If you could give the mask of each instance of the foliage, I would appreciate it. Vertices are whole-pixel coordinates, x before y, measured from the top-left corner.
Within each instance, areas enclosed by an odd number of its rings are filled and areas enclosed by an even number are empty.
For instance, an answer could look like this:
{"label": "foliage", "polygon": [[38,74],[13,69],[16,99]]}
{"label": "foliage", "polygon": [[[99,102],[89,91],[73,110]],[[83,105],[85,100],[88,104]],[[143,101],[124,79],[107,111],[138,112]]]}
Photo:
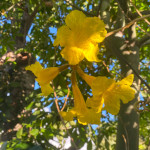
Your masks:
{"label": "foliage", "polygon": [[[16,55],[22,53],[31,53],[45,67],[58,67],[67,62],[60,56],[61,48],[59,47],[55,48],[53,44],[56,34],[57,29],[64,24],[64,20],[67,14],[76,9],[83,10],[86,16],[100,15],[106,24],[107,32],[110,32],[121,26],[118,17],[119,4],[117,0],[105,1],[106,3],[101,8],[101,1],[97,0],[85,0],[81,1],[71,0],[50,1],[34,0],[1,0],[0,5],[0,57],[4,56],[9,50],[13,51]],[[79,149],[87,142],[87,150],[95,149],[108,150],[115,149],[116,140],[117,124],[118,119],[105,112],[103,113],[100,125],[96,126],[88,125],[84,126],[75,122],[62,122],[58,113],[56,105],[56,95],[52,93],[48,97],[44,98],[40,96],[41,91],[39,87],[28,95],[23,102],[24,105],[18,107],[23,107],[23,111],[17,115],[19,127],[15,130],[15,125],[9,130],[14,131],[13,139],[6,141],[1,140],[1,149],[14,150],[28,149],[31,150],[37,149],[41,150],[50,149],[63,149],[66,139],[70,136]],[[2,86],[0,88],[0,133],[9,132],[4,130],[3,122],[10,122],[13,108],[10,92],[13,88],[23,86],[15,82],[11,82],[12,75],[18,68],[16,61],[10,61],[8,56],[5,60],[4,64],[0,64],[0,82]],[[119,60],[114,53],[106,49],[104,45],[106,43],[100,43],[100,52],[97,57],[104,62],[91,63],[84,59],[80,65],[80,66],[87,74],[95,76],[105,76],[119,80],[121,79],[121,69]],[[150,83],[150,57],[149,30],[149,26],[143,18],[137,24],[136,30],[137,36],[136,40],[139,44],[140,49],[139,53],[140,65],[140,74],[146,83]],[[149,137],[150,125],[149,112],[146,112],[144,105],[149,110],[149,99],[150,93],[143,81],[140,88],[141,94],[140,99],[147,103],[142,103],[142,107],[136,109],[140,114],[140,144],[139,148],[142,150],[148,148],[150,141]],[[71,92],[70,79],[70,70],[65,70],[54,79],[53,82],[57,96],[57,101],[61,110],[63,107],[67,97],[67,107],[65,107],[65,111],[73,107],[73,93]],[[18,44],[16,42],[17,37],[21,37],[22,19],[26,11],[30,16],[37,9],[36,15],[33,20],[28,32],[24,35],[25,37],[24,46],[18,48]],[[133,18],[139,17],[136,10],[137,9],[145,15],[147,9],[149,12],[149,1],[142,0],[133,0],[128,5],[128,10]],[[92,95],[90,88],[80,76],[77,76],[79,83],[79,87],[85,100]],[[129,37],[128,28],[123,32],[125,41],[133,42]],[[49,140],[55,140],[56,137],[59,147],[57,148],[50,143]],[[1,71],[1,68],[7,66],[7,64],[11,64],[11,69]],[[125,19],[128,23],[131,21],[125,15]],[[2,75],[3,71],[6,80],[3,80]],[[71,146],[73,148],[73,142]],[[8,78],[10,82],[8,83]]]}

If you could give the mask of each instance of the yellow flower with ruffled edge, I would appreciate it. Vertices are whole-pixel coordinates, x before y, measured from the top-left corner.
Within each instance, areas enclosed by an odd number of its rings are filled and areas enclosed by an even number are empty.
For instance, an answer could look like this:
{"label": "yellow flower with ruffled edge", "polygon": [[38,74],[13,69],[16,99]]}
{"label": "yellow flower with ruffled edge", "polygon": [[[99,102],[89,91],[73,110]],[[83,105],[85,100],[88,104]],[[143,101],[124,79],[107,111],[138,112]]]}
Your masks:
{"label": "yellow flower with ruffled edge", "polygon": [[51,67],[44,69],[43,68],[39,62],[34,62],[36,63],[29,66],[28,66],[24,69],[32,71],[36,77],[36,81],[38,82],[41,87],[42,94],[40,95],[44,96],[48,96],[51,92],[52,94],[53,90],[50,85],[50,81],[52,81],[59,73],[60,72],[67,68],[68,66],[69,65],[65,65],[60,67]]}
{"label": "yellow flower with ruffled edge", "polygon": [[97,58],[98,51],[99,53],[98,43],[102,42],[104,39],[107,33],[105,29],[105,25],[102,20],[101,20],[97,17],[86,17],[84,13],[81,11],[75,10],[68,14],[65,20],[66,25],[64,25],[58,29],[57,36],[57,37],[54,42],[54,46],[58,46],[59,45],[64,48],[61,52],[62,57],[68,61],[70,63],[68,64],[74,65],[78,64],[80,61],[84,59],[84,57],[89,61],[93,61],[97,62],[101,61]]}
{"label": "yellow flower with ruffled edge", "polygon": [[94,124],[99,124],[100,122],[101,113],[100,112],[98,113],[96,112],[92,109],[87,108],[86,105],[86,104],[82,95],[77,85],[76,81],[75,72],[73,72],[72,75],[71,79],[72,81],[72,86],[74,98],[74,107],[70,110],[67,112],[62,112],[64,111],[59,112],[61,116],[62,116],[64,120],[68,121],[72,121],[74,117],[77,117],[79,123],[83,124],[84,125],[89,124],[87,123]]}
{"label": "yellow flower with ruffled edge", "polygon": [[135,90],[130,87],[132,85],[134,76],[135,75],[131,74],[125,78],[118,82],[112,79],[109,79],[103,76],[101,77],[95,77],[85,74],[78,66],[77,71],[82,78],[88,83],[92,90],[93,96],[92,98],[87,99],[86,103],[87,107],[91,107],[91,108],[95,109],[96,112],[100,112],[102,103],[104,103],[105,107],[103,108],[105,109],[110,113],[114,115],[118,114],[118,113],[120,109],[120,99],[125,104],[134,99],[135,94]]}

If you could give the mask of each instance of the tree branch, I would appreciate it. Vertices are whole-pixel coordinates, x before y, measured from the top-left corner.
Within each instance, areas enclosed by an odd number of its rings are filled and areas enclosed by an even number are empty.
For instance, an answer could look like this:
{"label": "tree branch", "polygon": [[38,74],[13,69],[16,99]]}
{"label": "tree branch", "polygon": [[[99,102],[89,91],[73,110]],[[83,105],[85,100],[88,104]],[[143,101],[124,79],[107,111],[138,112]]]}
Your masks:
{"label": "tree branch", "polygon": [[[150,38],[150,35],[145,35],[144,37],[137,41],[137,45],[140,47],[141,47],[146,44],[146,45],[149,44],[150,44],[150,40],[149,42]],[[147,42],[148,42],[148,43],[147,44]]]}
{"label": "tree branch", "polygon": [[150,17],[150,14],[144,16],[143,17],[137,18],[130,22],[126,25],[125,26],[110,32],[105,36],[107,37],[116,33],[120,31],[122,31],[126,29],[127,28],[128,28],[136,22],[137,22],[146,18]]}
{"label": "tree branch", "polygon": [[75,8],[76,9],[81,11],[85,14],[89,16],[96,16],[96,15],[83,10],[79,7],[73,4],[71,4],[73,3],[68,0],[65,0],[66,3],[69,3],[67,4]]}
{"label": "tree branch", "polygon": [[[139,12],[143,15],[147,15],[150,14],[150,10],[145,10],[141,12],[141,11]],[[134,19],[138,17],[139,15],[137,12],[136,13],[132,13],[132,14],[129,13],[130,16]]]}
{"label": "tree branch", "polygon": [[58,103],[57,95],[55,91],[55,87],[53,86],[54,93],[55,99],[55,104],[59,115],[63,125],[64,125],[66,131],[68,135],[69,136],[70,136],[72,142],[75,149],[75,150],[79,150],[78,149],[75,143],[73,138],[72,138],[70,133],[67,128],[63,118],[62,117],[59,112],[60,112],[59,106]]}
{"label": "tree branch", "polygon": [[[136,7],[132,1],[133,0],[130,0],[131,3],[135,9],[138,14],[138,15],[142,17],[143,16],[140,12]],[[150,25],[150,22],[146,19],[144,19],[145,22],[149,25]]]}
{"label": "tree branch", "polygon": [[102,1],[100,0],[99,3],[96,15],[98,17],[100,12],[101,4],[102,6]]}
{"label": "tree branch", "polygon": [[68,92],[66,98],[65,96],[65,101],[63,106],[61,110],[62,111],[63,111],[66,105],[67,101],[68,98],[70,93],[70,89],[68,85],[67,84]]}
{"label": "tree branch", "polygon": [[[112,53],[116,53],[115,54],[118,58],[118,59],[123,61],[124,63],[128,65],[129,68],[131,68],[135,75],[140,79],[142,83],[146,85],[149,90],[150,90],[150,85],[149,87],[148,83],[145,82],[145,81],[138,73],[133,67],[129,62],[128,64],[128,62],[124,56],[119,52],[121,51],[118,51],[114,45],[114,44],[111,44],[111,50],[114,52]],[[110,49],[109,44],[110,46],[110,43],[112,43],[112,38],[106,38],[105,40],[105,44],[108,48],[109,49]]]}

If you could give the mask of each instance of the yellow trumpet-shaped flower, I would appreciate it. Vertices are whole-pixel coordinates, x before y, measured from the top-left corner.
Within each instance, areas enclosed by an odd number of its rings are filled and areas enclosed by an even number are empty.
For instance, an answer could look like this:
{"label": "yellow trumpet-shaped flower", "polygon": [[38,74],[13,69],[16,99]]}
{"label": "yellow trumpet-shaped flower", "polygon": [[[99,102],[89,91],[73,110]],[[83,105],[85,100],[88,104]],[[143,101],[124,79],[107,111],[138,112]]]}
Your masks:
{"label": "yellow trumpet-shaped flower", "polygon": [[52,94],[53,90],[50,85],[50,81],[52,81],[59,73],[60,72],[67,68],[68,66],[69,65],[65,65],[60,67],[51,67],[44,69],[43,68],[39,62],[34,62],[36,63],[29,66],[28,66],[24,69],[32,71],[37,78],[36,79],[36,80],[39,84],[41,87],[42,95],[44,96],[48,96],[51,92]]}
{"label": "yellow trumpet-shaped flower", "polygon": [[58,46],[59,45],[63,47],[65,47],[64,48],[61,53],[62,57],[68,61],[70,63],[68,64],[74,65],[78,64],[80,61],[84,59],[84,57],[89,61],[96,61],[96,62],[100,61],[97,57],[98,51],[99,53],[98,43],[102,42],[104,39],[106,35],[105,25],[102,20],[101,20],[97,17],[86,17],[83,12],[76,10],[75,10],[68,14],[65,20],[66,25],[64,25],[58,29],[57,36],[57,37],[54,42],[54,46]]}
{"label": "yellow trumpet-shaped flower", "polygon": [[64,120],[69,121],[73,120],[74,117],[77,117],[79,123],[83,124],[84,125],[89,124],[87,123],[94,124],[99,124],[100,122],[101,113],[100,112],[98,113],[96,112],[92,109],[88,109],[86,106],[86,104],[82,95],[77,85],[76,81],[75,72],[73,72],[72,75],[72,86],[74,98],[74,108],[73,108],[67,112],[65,112],[61,111],[60,114],[63,118]]}
{"label": "yellow trumpet-shaped flower", "polygon": [[125,78],[118,82],[112,79],[109,79],[103,76],[101,77],[93,77],[86,74],[85,74],[78,66],[77,71],[82,78],[91,86],[93,94],[93,97],[88,99],[87,99],[86,103],[87,107],[90,107],[94,109],[98,112],[102,111],[101,110],[101,105],[104,101],[105,106],[104,108],[110,113],[114,115],[115,115],[119,112],[120,108],[120,101],[121,99],[123,103],[127,103],[132,100],[134,99],[135,94],[135,90],[130,87],[132,85],[134,76],[135,75],[131,74]]}

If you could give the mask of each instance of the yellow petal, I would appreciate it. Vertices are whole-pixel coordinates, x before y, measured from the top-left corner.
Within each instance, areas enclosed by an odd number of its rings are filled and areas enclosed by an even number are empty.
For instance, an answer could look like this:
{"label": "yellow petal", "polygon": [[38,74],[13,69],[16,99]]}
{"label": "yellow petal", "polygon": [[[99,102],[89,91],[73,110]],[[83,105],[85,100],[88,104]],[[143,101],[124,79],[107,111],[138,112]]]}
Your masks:
{"label": "yellow petal", "polygon": [[98,77],[94,80],[91,88],[92,88],[93,94],[93,95],[97,96],[95,95],[100,95],[104,93],[114,82],[115,84],[115,80],[111,79],[109,79],[103,76],[100,76]]}
{"label": "yellow petal", "polygon": [[84,113],[80,115],[78,115],[78,122],[84,125],[89,124],[100,124],[101,113],[97,113],[92,109],[86,109],[88,110]]}
{"label": "yellow petal", "polygon": [[122,85],[127,85],[131,86],[133,82],[134,76],[134,74],[130,74],[130,75],[118,82],[117,84]]}
{"label": "yellow petal", "polygon": [[84,113],[84,112],[86,109],[86,105],[83,97],[82,94],[77,85],[75,72],[73,72],[72,75],[71,79],[72,83],[72,87],[74,98],[74,107],[79,114],[80,112],[80,114]]}
{"label": "yellow petal", "polygon": [[[114,84],[110,86],[103,94],[104,101],[105,107],[106,110],[110,113],[114,115],[115,115],[119,112],[120,108],[120,100],[124,101],[123,102],[123,103],[127,103],[133,99],[135,94],[135,92],[129,85],[121,85],[123,84],[119,85],[118,83],[112,83]],[[124,83],[123,81],[122,83]],[[128,84],[128,82],[126,83]]]}
{"label": "yellow petal", "polygon": [[86,41],[83,47],[83,50],[85,58],[89,61],[91,61],[100,62],[100,61],[97,57],[97,55],[99,51],[98,44],[94,44],[90,42],[86,43]]}
{"label": "yellow petal", "polygon": [[42,84],[39,82],[40,87],[41,85],[41,89],[42,93],[41,96],[48,96],[51,92],[52,94],[53,90],[48,82],[48,84]]}
{"label": "yellow petal", "polygon": [[101,108],[104,100],[105,108],[109,113],[115,115],[119,112],[120,108],[120,100],[124,101],[123,102],[123,103],[127,103],[133,99],[135,94],[135,91],[129,86],[132,84],[133,80],[133,75],[130,75],[119,82],[117,83],[116,84],[115,80],[111,79],[107,79],[106,77],[98,77],[94,80],[93,81],[92,85],[93,97],[87,100],[86,103],[87,106],[92,108],[96,110],[97,112],[101,111]]}
{"label": "yellow petal", "polygon": [[74,65],[78,64],[80,61],[84,59],[84,55],[83,54],[82,49],[75,47],[65,47],[62,51],[61,53],[62,57],[68,61],[70,63],[68,64]]}
{"label": "yellow petal", "polygon": [[97,17],[87,17],[85,20],[84,24],[84,28],[83,28],[85,32],[86,35],[90,41],[98,43],[102,42],[106,36],[107,32],[105,29],[105,25],[102,20],[101,20]]}
{"label": "yellow petal", "polygon": [[89,109],[87,108],[83,97],[77,85],[75,76],[74,74],[76,73],[73,73],[72,76],[71,81],[72,79],[72,86],[74,98],[74,107],[76,111],[77,115],[77,116],[79,123],[84,124],[84,125],[88,123],[95,124],[99,124],[100,122],[100,116],[101,114],[96,112],[91,109]]}
{"label": "yellow petal", "polygon": [[39,62],[35,62],[37,63],[30,65],[32,66],[28,66],[24,69],[32,71],[35,75],[37,77],[36,80],[39,84],[41,87],[42,94],[40,95],[47,96],[54,90],[50,87],[50,81],[51,81],[58,75],[60,71],[62,71],[68,67],[68,65],[66,65],[59,67],[51,67],[44,69],[42,67],[40,63]]}
{"label": "yellow petal", "polygon": [[50,68],[43,69],[39,72],[36,80],[40,83],[43,84],[50,83],[50,81],[52,81],[59,73],[59,68],[57,67],[48,67]]}
{"label": "yellow petal", "polygon": [[61,53],[62,57],[68,61],[70,65],[75,65],[77,64],[84,59],[84,57],[89,61],[93,61],[97,62],[101,61],[97,58],[98,51],[99,53],[98,43],[103,41],[106,35],[106,32],[104,23],[97,17],[86,17],[82,11],[75,10],[68,14],[65,20],[66,23],[67,24],[58,29],[57,37],[55,41],[54,42],[54,46],[56,46],[60,44],[60,46],[64,47],[64,48]]}
{"label": "yellow petal", "polygon": [[72,74],[71,78],[72,84],[73,93],[74,97],[74,108],[70,110],[67,112],[60,112],[60,114],[65,120],[69,121],[73,120],[73,117],[77,117],[79,123],[83,124],[84,125],[89,124],[87,123],[94,124],[99,124],[100,122],[101,113],[102,112],[98,113],[94,111],[96,110],[90,109],[87,108],[83,97],[78,87],[76,82],[76,78],[75,71],[73,71]]}
{"label": "yellow petal", "polygon": [[103,95],[105,107],[104,108],[110,113],[114,115],[118,114],[118,113],[120,109],[120,96],[115,93],[110,91],[111,92],[105,92],[105,94]]}
{"label": "yellow petal", "polygon": [[92,98],[88,98],[86,102],[86,106],[91,108],[95,110],[95,112],[99,113],[100,112],[101,112],[103,106],[104,100],[102,96],[103,95],[99,96],[93,96]]}
{"label": "yellow petal", "polygon": [[35,64],[30,65],[25,68],[27,70],[29,70],[33,72],[35,76],[38,76],[39,72],[43,69],[41,65],[37,60],[35,63]]}
{"label": "yellow petal", "polygon": [[126,85],[124,85],[120,86],[117,90],[117,94],[121,95],[120,96],[120,99],[124,102],[122,103],[127,103],[132,100],[134,99],[135,95],[135,90],[130,87]]}
{"label": "yellow petal", "polygon": [[66,23],[68,27],[72,30],[78,31],[82,28],[84,20],[86,17],[82,11],[75,10],[73,11],[69,14],[67,16],[65,20]]}
{"label": "yellow petal", "polygon": [[66,46],[70,43],[71,39],[70,40],[71,30],[65,25],[61,27],[60,27],[57,32],[57,38],[55,40],[53,45],[56,46],[60,45],[61,46],[63,47]]}
{"label": "yellow petal", "polygon": [[87,84],[91,87],[92,87],[93,82],[96,78],[96,77],[88,75],[83,72],[79,66],[77,66],[77,70],[78,74],[82,77],[82,79],[86,81]]}
{"label": "yellow petal", "polygon": [[41,87],[42,95],[44,96],[48,96],[51,92],[52,94],[53,90],[50,85],[50,81],[52,81],[59,73],[59,68],[57,67],[51,67],[49,68],[48,68],[41,70],[36,79],[36,80],[39,84]]}
{"label": "yellow petal", "polygon": [[67,121],[72,121],[75,116],[76,118],[76,112],[73,110],[69,110],[71,111],[65,112],[61,111],[59,112],[63,119]]}

